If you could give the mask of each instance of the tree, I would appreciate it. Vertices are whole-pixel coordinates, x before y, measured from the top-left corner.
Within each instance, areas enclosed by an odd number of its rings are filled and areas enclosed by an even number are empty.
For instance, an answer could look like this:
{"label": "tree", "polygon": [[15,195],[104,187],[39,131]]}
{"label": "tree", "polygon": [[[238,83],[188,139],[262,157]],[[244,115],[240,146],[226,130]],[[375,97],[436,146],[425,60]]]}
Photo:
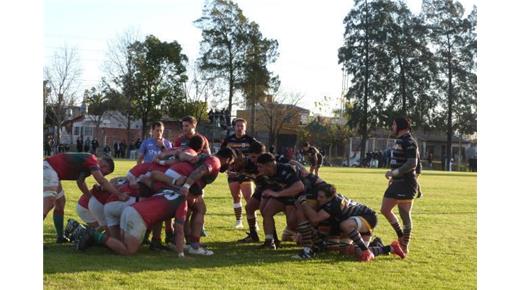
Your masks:
{"label": "tree", "polygon": [[169,42],[163,42],[154,36],[149,34],[144,42],[137,41],[129,46],[130,59],[134,64],[135,70],[130,78],[134,78],[137,95],[136,102],[137,112],[143,123],[142,132],[143,139],[150,120],[161,118],[162,111],[167,110],[171,106],[175,106],[179,104],[179,100],[184,97],[183,90],[183,83],[186,82],[187,76],[185,75],[187,58],[182,52],[182,46],[177,41]]}
{"label": "tree", "polygon": [[44,75],[48,85],[50,88],[50,93],[47,94],[47,115],[51,121],[51,125],[57,127],[56,144],[61,144],[60,133],[63,121],[65,121],[67,116],[66,111],[69,107],[74,105],[76,101],[76,94],[78,89],[80,74],[79,59],[75,49],[65,47],[54,53],[52,61],[50,65],[44,67]]}
{"label": "tree", "polygon": [[431,31],[431,41],[436,52],[436,59],[439,69],[437,84],[442,101],[439,119],[439,127],[447,129],[446,163],[451,158],[452,154],[451,148],[454,129],[458,127],[463,131],[469,132],[474,128],[471,123],[467,125],[464,118],[476,118],[476,56],[476,6],[468,18],[464,19],[464,9],[461,3],[450,0],[424,0],[422,8],[422,15],[425,22]]}
{"label": "tree", "polygon": [[215,0],[204,7],[202,16],[193,23],[202,30],[202,40],[200,46],[200,56],[199,61],[200,69],[212,77],[225,79],[228,87],[228,109],[231,113],[234,100],[235,91],[239,88],[243,78],[243,72],[247,49],[247,43],[248,19],[243,15],[242,11],[237,4],[231,1],[223,0]]}
{"label": "tree", "polygon": [[382,5],[383,1],[376,1],[372,2],[356,0],[353,8],[344,19],[345,30],[344,37],[344,44],[338,51],[339,63],[343,65],[348,74],[352,75],[352,84],[347,93],[347,99],[352,102],[351,118],[348,124],[352,127],[359,127],[359,132],[362,136],[361,145],[361,153],[364,157],[369,130],[381,123],[381,117],[384,110],[383,104],[389,91],[389,82],[381,81],[379,72],[389,70],[390,64],[384,45],[386,36],[384,24],[386,15]]}
{"label": "tree", "polygon": [[274,93],[278,88],[279,84],[278,77],[268,70],[267,65],[275,62],[278,56],[278,43],[276,40],[264,38],[257,23],[253,22],[249,25],[246,57],[243,81],[240,86],[246,101],[246,107],[249,107],[251,111],[249,128],[251,136],[255,136],[256,105],[258,99],[266,96],[269,92]]}
{"label": "tree", "polygon": [[109,42],[107,55],[104,64],[104,72],[106,76],[103,82],[104,90],[112,107],[117,109],[122,112],[126,119],[127,142],[131,142],[130,137],[131,122],[138,118],[137,105],[137,99],[138,95],[137,86],[135,75],[137,68],[129,49],[131,45],[140,39],[139,33],[133,30],[129,30],[116,38],[116,39]]}
{"label": "tree", "polygon": [[265,101],[259,102],[260,105],[259,118],[260,123],[266,127],[268,132],[268,145],[269,147],[273,145],[276,147],[278,146],[278,137],[282,129],[289,127],[292,124],[299,124],[299,119],[295,121],[295,118],[299,118],[299,114],[300,110],[298,109],[297,105],[302,98],[302,95],[292,94],[278,94],[271,98],[268,96]]}
{"label": "tree", "polygon": [[109,98],[107,96],[106,92],[100,91],[94,87],[89,90],[85,90],[84,95],[84,99],[88,107],[88,115],[91,121],[93,121],[95,126],[95,131],[94,135],[99,139],[105,138],[103,136],[99,136],[99,128],[101,124],[106,113],[112,109],[111,107]]}

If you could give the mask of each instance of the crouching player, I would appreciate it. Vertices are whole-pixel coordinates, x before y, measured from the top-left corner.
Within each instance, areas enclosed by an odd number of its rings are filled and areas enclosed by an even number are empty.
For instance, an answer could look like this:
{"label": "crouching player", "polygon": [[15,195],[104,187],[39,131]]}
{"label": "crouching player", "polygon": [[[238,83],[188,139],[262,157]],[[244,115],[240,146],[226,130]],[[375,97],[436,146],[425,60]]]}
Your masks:
{"label": "crouching player", "polygon": [[88,188],[85,182],[85,178],[92,174],[95,180],[107,190],[111,193],[117,195],[120,200],[127,200],[126,194],[120,192],[113,186],[108,181],[104,176],[114,171],[114,161],[109,157],[98,160],[95,155],[87,153],[61,153],[47,158],[43,162],[43,174],[44,178],[43,191],[43,220],[50,210],[56,205],[56,209],[54,213],[54,222],[57,234],[57,242],[61,242],[65,241],[63,234],[63,212],[65,204],[65,197],[60,180],[76,180],[78,187],[82,193],[90,196]]}
{"label": "crouching player", "polygon": [[388,246],[380,246],[368,247],[367,244],[369,243],[373,230],[377,224],[377,217],[375,211],[362,204],[356,202],[336,193],[336,189],[330,184],[324,183],[318,186],[318,202],[320,206],[318,212],[314,211],[311,207],[304,202],[305,198],[304,194],[298,201],[302,204],[303,210],[313,225],[317,225],[321,222],[330,218],[337,223],[341,232],[346,233],[353,243],[352,251],[358,257],[360,261],[368,261],[373,260],[375,256],[383,254],[393,253],[403,258],[405,256],[400,246],[398,241],[394,241]]}
{"label": "crouching player", "polygon": [[101,242],[117,253],[123,255],[131,255],[137,252],[145,235],[146,229],[166,219],[175,217],[175,231],[180,234],[176,236],[176,247],[179,257],[184,257],[184,249],[183,228],[186,217],[187,207],[187,203],[184,195],[177,190],[164,190],[145,200],[134,204],[125,208],[121,216],[121,239],[112,238],[102,233],[87,229],[80,234],[77,249],[82,250],[86,249],[95,243]]}

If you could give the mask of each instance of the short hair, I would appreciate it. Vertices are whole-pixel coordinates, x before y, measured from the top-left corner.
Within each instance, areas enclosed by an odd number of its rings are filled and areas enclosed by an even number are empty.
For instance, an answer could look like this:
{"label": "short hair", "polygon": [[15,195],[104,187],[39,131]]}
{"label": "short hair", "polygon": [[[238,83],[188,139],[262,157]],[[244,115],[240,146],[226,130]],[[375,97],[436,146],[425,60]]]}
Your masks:
{"label": "short hair", "polygon": [[324,182],[317,185],[317,186],[315,190],[317,191],[315,192],[322,191],[324,192],[326,197],[328,198],[332,197],[336,195],[336,189],[334,185]]}
{"label": "short hair", "polygon": [[199,135],[195,135],[189,139],[188,147],[198,152],[202,149],[204,141],[204,139]]}
{"label": "short hair", "polygon": [[219,157],[227,159],[227,158],[231,158],[236,159],[237,156],[234,150],[230,148],[226,147],[222,148],[215,154],[215,155]]}
{"label": "short hair", "polygon": [[157,127],[163,127],[164,129],[164,125],[161,121],[157,121],[153,123],[152,126],[152,130],[156,128]]}
{"label": "short hair", "polygon": [[301,145],[304,147],[306,147],[310,146],[309,142],[305,142]]}
{"label": "short hair", "polygon": [[194,117],[189,115],[184,117],[181,120],[181,122],[188,122],[193,125],[196,125],[197,123],[197,119]]}
{"label": "short hair", "polygon": [[241,122],[243,122],[245,126],[246,124],[247,126],[247,121],[245,119],[241,118],[235,118],[233,122],[234,122],[234,125],[236,125],[236,123]]}
{"label": "short hair", "polygon": [[264,153],[257,158],[257,163],[261,164],[265,164],[275,162],[275,156],[271,153]]}
{"label": "short hair", "polygon": [[397,128],[398,131],[407,129],[411,129],[411,122],[409,118],[405,117],[399,117],[393,120],[396,124]]}
{"label": "short hair", "polygon": [[115,166],[114,162],[112,158],[108,156],[105,156],[101,159],[105,162],[106,162],[109,167],[110,173],[114,172]]}
{"label": "short hair", "polygon": [[250,153],[257,154],[265,153],[266,152],[266,148],[264,144],[257,140],[255,140],[250,144],[249,151]]}

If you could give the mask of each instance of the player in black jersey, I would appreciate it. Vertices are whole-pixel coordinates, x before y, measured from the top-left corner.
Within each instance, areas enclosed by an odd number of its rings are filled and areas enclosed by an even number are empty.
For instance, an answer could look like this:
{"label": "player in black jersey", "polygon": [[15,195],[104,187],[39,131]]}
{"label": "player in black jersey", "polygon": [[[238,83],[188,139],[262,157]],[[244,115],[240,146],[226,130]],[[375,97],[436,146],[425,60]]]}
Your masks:
{"label": "player in black jersey", "polygon": [[319,207],[318,211],[315,210],[305,202],[305,196],[303,195],[299,198],[297,203],[301,204],[306,216],[307,216],[312,224],[317,225],[322,221],[329,220],[336,224],[341,232],[346,233],[353,243],[352,252],[362,261],[371,261],[375,256],[383,254],[394,253],[404,259],[404,255],[398,241],[394,241],[391,245],[385,246],[368,246],[373,230],[377,224],[377,217],[375,211],[362,204],[356,202],[336,193],[335,187],[327,183],[323,183],[317,186],[317,198],[319,203]]}
{"label": "player in black jersey", "polygon": [[264,246],[269,248],[276,249],[275,240],[275,234],[274,215],[283,211],[289,216],[295,209],[294,202],[297,196],[304,191],[304,184],[298,177],[292,166],[288,164],[276,163],[275,158],[271,153],[264,153],[257,158],[258,177],[256,178],[258,190],[254,193],[261,193],[261,202],[260,207],[263,218],[263,222],[265,237],[265,241]]}
{"label": "player in black jersey", "polygon": [[[407,255],[412,228],[412,221],[411,214],[413,203],[413,199],[418,191],[417,174],[418,159],[419,153],[417,143],[410,133],[410,122],[408,118],[396,118],[392,124],[392,133],[397,138],[391,152],[391,170],[387,171],[385,176],[389,181],[389,185],[385,192],[381,207],[381,212],[386,218],[394,229],[398,237],[403,250]],[[402,230],[396,215],[391,210],[397,205],[403,224]]]}
{"label": "player in black jersey", "polygon": [[[252,193],[252,179],[246,175],[235,172],[230,169],[228,172],[228,183],[233,200],[233,206],[236,219],[235,229],[243,229],[242,216],[242,211],[241,196],[242,194],[247,203],[251,197]],[[247,120],[240,118],[236,118],[234,121],[234,127],[235,133],[225,138],[225,139],[221,145],[222,148],[227,147],[234,149],[236,151],[242,152],[246,157],[250,154],[250,147],[252,143],[256,141],[254,138],[246,134]]]}
{"label": "player in black jersey", "polygon": [[307,142],[304,142],[302,150],[303,154],[307,156],[307,158],[310,163],[310,173],[317,175],[315,176],[319,176],[318,172],[323,162],[323,156],[316,147],[312,146]]}

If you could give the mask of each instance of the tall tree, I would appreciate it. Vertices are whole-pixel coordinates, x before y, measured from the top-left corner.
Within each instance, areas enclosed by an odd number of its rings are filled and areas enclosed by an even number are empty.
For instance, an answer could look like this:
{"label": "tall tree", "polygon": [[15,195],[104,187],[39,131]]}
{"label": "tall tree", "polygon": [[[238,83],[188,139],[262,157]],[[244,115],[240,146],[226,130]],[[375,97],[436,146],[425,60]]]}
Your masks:
{"label": "tall tree", "polygon": [[385,12],[380,0],[371,2],[359,0],[355,0],[354,6],[345,18],[343,22],[345,26],[344,45],[340,48],[338,53],[339,61],[345,68],[348,74],[352,76],[351,80],[352,84],[347,93],[347,97],[353,104],[349,125],[353,127],[359,127],[359,132],[362,136],[360,152],[364,157],[369,130],[381,123],[380,116],[382,116],[384,101],[389,90],[388,83],[381,81],[379,71],[389,70],[389,61],[384,46],[386,35],[384,29]]}
{"label": "tall tree", "polygon": [[160,119],[164,107],[167,111],[168,106],[174,106],[178,104],[178,100],[184,98],[183,85],[187,78],[185,74],[187,58],[182,52],[182,46],[177,41],[169,42],[163,42],[153,35],[149,35],[144,42],[134,42],[129,48],[131,60],[135,65],[134,77],[138,95],[136,99],[137,111],[143,123],[142,132],[143,139],[150,120]]}
{"label": "tall tree", "polygon": [[243,14],[241,10],[236,3],[226,0],[214,0],[203,7],[203,15],[193,23],[202,30],[202,37],[199,62],[201,70],[202,70],[215,77],[224,78],[228,86],[228,109],[231,114],[234,101],[235,92],[239,87],[242,82],[244,65],[247,49],[247,42],[248,20]]}
{"label": "tall tree", "polygon": [[257,23],[253,22],[249,25],[247,36],[247,48],[244,72],[244,78],[241,87],[246,103],[246,107],[249,107],[251,112],[249,129],[252,136],[256,135],[255,134],[256,106],[258,99],[267,95],[270,90],[273,95],[278,88],[278,77],[273,75],[268,69],[267,65],[275,62],[278,56],[278,43],[276,40],[265,38],[260,31]]}
{"label": "tall tree", "polygon": [[476,8],[468,18],[464,19],[464,9],[461,3],[450,0],[423,0],[422,15],[425,22],[431,31],[431,40],[436,52],[436,58],[439,68],[439,73],[437,81],[440,95],[442,99],[442,114],[439,120],[443,122],[439,125],[447,129],[446,156],[446,163],[452,156],[452,141],[454,130],[458,124],[464,124],[464,117],[476,116],[476,82],[475,65],[476,49],[476,36],[475,32],[476,20]]}
{"label": "tall tree", "polygon": [[76,102],[76,95],[79,85],[79,80],[81,73],[78,55],[75,49],[65,47],[54,53],[52,62],[49,65],[44,67],[44,75],[48,85],[50,88],[50,93],[46,95],[48,103],[46,107],[51,113],[46,115],[51,119],[52,125],[57,128],[56,137],[56,145],[61,143],[61,138],[60,133],[63,121],[67,118],[66,110]]}
{"label": "tall tree", "polygon": [[99,135],[99,129],[102,122],[108,111],[112,110],[110,101],[106,93],[93,87],[89,90],[85,90],[84,95],[84,100],[88,107],[88,117],[90,121],[94,122],[95,128],[94,132],[94,136],[100,140],[101,140],[105,137]]}
{"label": "tall tree", "polygon": [[135,75],[137,69],[129,47],[141,38],[138,32],[130,29],[113,40],[108,43],[108,49],[103,69],[106,77],[103,83],[104,89],[112,107],[117,108],[126,117],[127,142],[131,142],[131,122],[138,118],[137,103],[138,90]]}

